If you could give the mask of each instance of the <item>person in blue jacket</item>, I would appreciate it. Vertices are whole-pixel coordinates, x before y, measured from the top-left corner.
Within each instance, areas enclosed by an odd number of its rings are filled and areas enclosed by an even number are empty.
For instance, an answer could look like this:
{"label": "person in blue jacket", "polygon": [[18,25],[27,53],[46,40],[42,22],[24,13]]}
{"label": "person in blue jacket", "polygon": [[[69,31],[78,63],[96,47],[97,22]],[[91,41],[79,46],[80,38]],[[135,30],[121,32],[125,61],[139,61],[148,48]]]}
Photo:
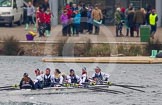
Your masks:
{"label": "person in blue jacket", "polygon": [[81,15],[77,9],[75,12],[74,10],[75,16],[73,18],[73,33],[77,35],[78,37],[79,33],[80,25],[81,19]]}

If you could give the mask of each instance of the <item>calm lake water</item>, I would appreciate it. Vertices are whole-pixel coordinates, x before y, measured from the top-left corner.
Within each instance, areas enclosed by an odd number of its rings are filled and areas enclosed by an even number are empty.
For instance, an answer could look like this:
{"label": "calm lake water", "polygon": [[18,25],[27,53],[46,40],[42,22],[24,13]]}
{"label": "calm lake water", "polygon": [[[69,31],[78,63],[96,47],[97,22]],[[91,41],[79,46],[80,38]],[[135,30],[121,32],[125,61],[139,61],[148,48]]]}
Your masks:
{"label": "calm lake water", "polygon": [[83,64],[85,63],[45,63],[41,62],[42,57],[17,57],[8,56],[10,57],[2,56],[0,58],[0,86],[10,85],[14,84],[18,84],[24,72],[27,72],[32,79],[35,79],[34,73],[34,69],[38,68],[44,70],[48,67],[52,69],[52,74],[55,68],[61,69],[60,70],[68,75],[69,69],[73,68],[79,76],[81,73],[81,68],[86,67],[88,71],[90,77],[94,71],[94,66],[99,66],[103,72],[108,72],[111,76],[110,81],[117,84],[143,85],[147,87],[142,90],[147,91],[144,93],[128,89],[122,88],[116,88],[113,90],[117,89],[124,92],[127,94],[116,94],[100,92],[67,92],[72,90],[66,90],[67,93],[55,94],[49,94],[53,91],[46,91],[44,94],[40,91],[33,91],[35,92],[27,91],[0,91],[0,105],[161,105],[162,103],[162,64],[156,64],[153,65],[149,64],[107,64],[89,63]]}

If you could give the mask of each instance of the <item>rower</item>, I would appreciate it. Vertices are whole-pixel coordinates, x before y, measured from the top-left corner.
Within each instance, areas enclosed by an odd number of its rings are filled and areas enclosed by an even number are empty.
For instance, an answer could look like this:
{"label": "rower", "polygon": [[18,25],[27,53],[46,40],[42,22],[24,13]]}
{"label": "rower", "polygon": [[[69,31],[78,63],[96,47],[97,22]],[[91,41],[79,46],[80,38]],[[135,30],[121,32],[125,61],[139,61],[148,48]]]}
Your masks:
{"label": "rower", "polygon": [[42,89],[43,87],[43,76],[40,71],[41,70],[37,69],[35,71],[36,79],[34,80],[34,84],[36,89]]}
{"label": "rower", "polygon": [[50,73],[51,69],[50,71],[50,68],[47,68],[45,71],[45,73],[43,77],[43,88],[47,87],[51,87],[52,83],[52,77]]}
{"label": "rower", "polygon": [[62,85],[63,81],[63,78],[59,69],[55,69],[53,77],[53,86]]}
{"label": "rower", "polygon": [[65,73],[61,73],[61,74],[63,78],[63,83],[68,83],[67,76]]}
{"label": "rower", "polygon": [[21,80],[19,85],[20,87],[20,89],[35,89],[33,81],[31,80],[27,73],[24,73],[22,80]]}
{"label": "rower", "polygon": [[82,74],[80,80],[80,84],[87,83],[89,80],[88,79],[86,67],[83,67],[82,70]]}
{"label": "rower", "polygon": [[105,73],[101,72],[101,70],[98,66],[95,68],[95,72],[92,76],[92,80],[98,84],[102,84],[104,81],[108,81],[110,75]]}
{"label": "rower", "polygon": [[70,69],[70,75],[68,77],[67,75],[68,83],[77,84],[80,82],[80,77],[77,75],[76,75],[74,70],[72,69]]}

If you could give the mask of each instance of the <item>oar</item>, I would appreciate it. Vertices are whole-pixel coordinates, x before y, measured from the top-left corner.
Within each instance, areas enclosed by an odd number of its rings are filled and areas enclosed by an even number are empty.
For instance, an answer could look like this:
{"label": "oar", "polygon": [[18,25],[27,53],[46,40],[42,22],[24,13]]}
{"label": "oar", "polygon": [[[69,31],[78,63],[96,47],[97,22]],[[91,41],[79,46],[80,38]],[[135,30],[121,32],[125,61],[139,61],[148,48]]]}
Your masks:
{"label": "oar", "polygon": [[123,86],[121,87],[125,88],[138,91],[141,92],[146,92],[142,90],[129,87],[125,87]]}
{"label": "oar", "polygon": [[108,83],[109,86],[117,86],[129,89],[138,91],[142,92],[146,92],[144,91],[139,89],[133,88],[129,86],[123,85],[119,85],[112,83]]}
{"label": "oar", "polygon": [[[100,92],[106,92],[110,93],[119,94],[117,93],[126,94],[123,92],[114,90],[106,89],[103,88],[108,87],[108,85],[91,85],[91,87],[88,83],[84,83],[81,85],[77,84],[73,84],[67,83],[62,86],[65,87],[71,86],[75,88],[81,89],[82,88],[95,91]],[[85,87],[85,85],[86,85],[86,86]]]}
{"label": "oar", "polygon": [[0,87],[0,89],[7,88],[15,87],[14,88],[20,87],[16,84],[14,85],[4,86]]}
{"label": "oar", "polygon": [[5,89],[0,89],[0,91],[11,90],[21,90],[18,88],[3,88]]}
{"label": "oar", "polygon": [[140,86],[130,85],[125,85],[117,84],[109,82],[107,84],[110,86],[119,86],[123,87],[121,86],[126,87],[131,87],[142,88],[146,88],[144,86]]}
{"label": "oar", "polygon": [[98,86],[97,88],[95,87],[91,88],[93,87],[89,88],[86,89],[93,90],[99,92],[104,92],[116,94],[122,93],[120,94],[126,94],[124,92],[113,90],[100,88]]}
{"label": "oar", "polygon": [[0,91],[9,90],[19,90],[18,86],[19,87],[16,83],[15,85],[6,86],[0,87]]}

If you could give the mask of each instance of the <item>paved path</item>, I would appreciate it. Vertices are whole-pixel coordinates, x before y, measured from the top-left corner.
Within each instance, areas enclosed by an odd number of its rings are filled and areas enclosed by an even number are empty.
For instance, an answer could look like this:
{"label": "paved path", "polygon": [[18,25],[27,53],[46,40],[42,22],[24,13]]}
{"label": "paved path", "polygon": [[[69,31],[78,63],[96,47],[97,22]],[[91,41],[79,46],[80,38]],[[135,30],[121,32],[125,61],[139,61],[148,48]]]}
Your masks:
{"label": "paved path", "polygon": [[[114,42],[112,43],[121,42],[140,42],[140,38],[139,37],[125,37],[127,36],[121,37],[115,37],[115,27],[113,26],[101,26],[101,30],[100,35],[95,35],[93,34],[89,35],[88,33],[84,32],[84,34],[80,34],[79,37],[75,36],[71,37],[64,37],[61,35],[61,25],[56,26],[52,27],[52,33],[50,37],[44,38],[39,38],[38,35],[36,36],[34,40],[37,41],[52,41],[57,42],[61,39],[66,39],[68,38],[68,42],[72,42],[76,43],[80,42],[81,43],[86,41],[90,38],[93,43],[101,43]],[[17,26],[11,28],[6,26],[0,26],[0,40],[2,40],[7,37],[9,36],[13,36],[19,40],[22,41],[26,41],[26,37],[25,36],[28,32],[28,31],[33,30],[32,27],[27,31],[24,29],[24,26],[19,27]],[[155,39],[160,39],[158,40],[162,41],[162,37],[161,32],[162,34],[162,28],[158,28]],[[127,33],[124,31],[126,30],[124,27],[123,32],[123,34]],[[136,36],[136,32],[135,35]]]}

